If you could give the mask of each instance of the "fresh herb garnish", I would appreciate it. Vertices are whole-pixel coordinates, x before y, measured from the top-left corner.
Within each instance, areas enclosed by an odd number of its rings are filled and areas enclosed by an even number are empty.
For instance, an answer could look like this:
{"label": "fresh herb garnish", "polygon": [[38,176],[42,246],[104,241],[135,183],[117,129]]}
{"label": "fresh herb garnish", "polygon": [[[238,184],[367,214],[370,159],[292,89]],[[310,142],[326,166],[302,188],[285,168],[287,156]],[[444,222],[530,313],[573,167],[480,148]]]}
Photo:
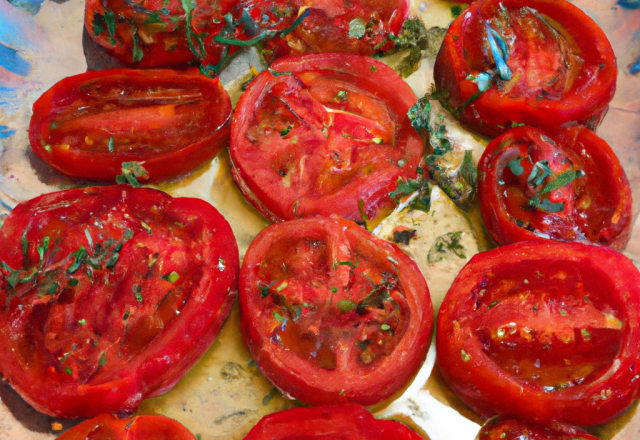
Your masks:
{"label": "fresh herb garnish", "polygon": [[354,309],[359,305],[353,301],[343,299],[339,301],[338,300],[337,306],[340,312],[342,313],[346,313]]}
{"label": "fresh herb garnish", "polygon": [[174,271],[161,277],[163,279],[172,283],[175,283],[180,277],[180,275],[176,272]]}
{"label": "fresh herb garnish", "polygon": [[148,180],[149,178],[149,174],[139,162],[132,161],[132,162],[123,162],[121,168],[122,174],[115,177],[118,184],[128,184],[132,186],[138,188],[142,186],[137,179]]}
{"label": "fresh herb garnish", "polygon": [[366,31],[366,25],[361,18],[355,18],[349,22],[349,29],[348,33],[349,37],[359,39],[365,35]]}
{"label": "fresh herb garnish", "polygon": [[514,175],[519,176],[523,174],[524,170],[525,169],[521,166],[521,162],[523,159],[522,155],[519,157],[511,161],[507,164],[507,167],[511,170]]}

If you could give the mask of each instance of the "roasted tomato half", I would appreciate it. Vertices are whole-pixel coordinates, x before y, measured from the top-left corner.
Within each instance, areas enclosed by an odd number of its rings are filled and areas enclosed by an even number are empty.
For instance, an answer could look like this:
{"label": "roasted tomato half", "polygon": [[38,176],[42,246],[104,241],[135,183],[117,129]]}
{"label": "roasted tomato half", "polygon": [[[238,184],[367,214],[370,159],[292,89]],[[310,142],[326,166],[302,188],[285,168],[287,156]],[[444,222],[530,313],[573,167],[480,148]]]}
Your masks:
{"label": "roasted tomato half", "polygon": [[524,6],[521,0],[482,0],[474,3],[451,24],[435,63],[434,74],[438,99],[456,116],[471,129],[490,136],[496,136],[516,124],[525,124],[550,129],[559,127],[570,122],[575,122],[593,129],[599,125],[615,92],[617,72],[616,59],[612,48],[604,33],[595,22],[579,8],[564,0],[530,0]]}
{"label": "roasted tomato half", "polygon": [[426,282],[414,262],[394,245],[377,238],[352,222],[333,216],[329,218],[304,219],[274,224],[267,228],[252,242],[245,256],[241,273],[240,300],[244,338],[262,372],[284,393],[309,404],[348,402],[370,405],[383,401],[401,388],[421,366],[430,342],[433,319],[433,310]]}
{"label": "roasted tomato half", "polygon": [[81,423],[63,434],[57,440],[196,440],[192,433],[178,422],[167,417],[156,415],[146,415],[125,419],[119,419],[112,415],[104,414]]}
{"label": "roasted tomato half", "polygon": [[65,418],[90,417],[106,412],[132,412],[144,398],[160,395],[170,389],[211,344],[227,316],[236,293],[239,265],[236,241],[226,220],[209,204],[198,199],[173,198],[157,190],[132,188],[127,185],[69,190],[41,196],[17,206],[0,229],[0,369],[11,385],[26,401],[43,413]]}
{"label": "roasted tomato half", "polygon": [[628,408],[638,396],[640,373],[639,345],[640,273],[628,258],[610,249],[581,243],[559,243],[551,240],[519,243],[478,254],[463,268],[446,296],[438,317],[437,346],[438,360],[443,376],[456,393],[481,416],[491,416],[498,413],[541,422],[557,420],[582,426],[602,424],[616,417]]}
{"label": "roasted tomato half", "polygon": [[373,219],[396,206],[389,194],[394,191],[399,178],[415,178],[424,147],[423,142],[412,127],[406,111],[418,100],[407,84],[389,67],[369,57],[347,54],[312,54],[282,58],[275,62],[270,69],[257,76],[240,99],[232,123],[231,148],[232,174],[245,197],[264,215],[274,221],[335,213],[352,220]]}
{"label": "roasted tomato half", "polygon": [[542,425],[510,418],[506,418],[498,416],[487,421],[478,434],[475,440],[584,440],[599,440],[582,429],[574,426],[559,422],[553,422]]}
{"label": "roasted tomato half", "polygon": [[208,56],[211,62],[217,62],[223,51],[223,45],[215,43],[212,38],[220,33],[225,25],[224,15],[234,7],[238,0],[144,0],[137,2],[126,0],[87,0],[85,12],[85,27],[90,36],[110,54],[122,62],[140,68],[183,65],[192,61],[203,59]]}
{"label": "roasted tomato half", "polygon": [[148,182],[156,182],[176,177],[193,170],[220,152],[228,143],[232,107],[229,96],[217,79],[213,80],[195,71],[149,70],[145,71],[118,69],[90,72],[66,78],[57,83],[35,102],[29,130],[30,143],[35,153],[54,168],[70,176],[113,182],[115,177],[121,173],[123,163],[139,162],[148,173]]}
{"label": "roasted tomato half", "polygon": [[247,9],[256,23],[260,23],[262,17],[269,17],[269,22],[278,22],[281,29],[285,30],[285,34],[272,39],[266,46],[267,55],[279,56],[311,53],[345,52],[366,55],[372,55],[377,52],[393,47],[393,36],[398,34],[409,13],[409,0],[356,0],[348,2],[341,0],[327,0],[311,2],[306,0],[245,0],[240,2],[239,8]]}
{"label": "roasted tomato half", "polygon": [[353,404],[328,405],[306,408],[296,408],[271,414],[261,419],[243,440],[275,440],[296,439],[303,440],[322,439],[395,440],[422,440],[422,437],[409,428],[399,422],[377,419],[363,407]]}
{"label": "roasted tomato half", "polygon": [[562,241],[588,241],[620,250],[624,249],[629,239],[632,222],[632,195],[625,173],[613,151],[606,142],[585,127],[575,126],[550,132],[530,127],[521,127],[510,130],[492,141],[485,150],[479,164],[479,181],[478,186],[484,223],[493,239],[501,245],[523,241],[549,238]]}

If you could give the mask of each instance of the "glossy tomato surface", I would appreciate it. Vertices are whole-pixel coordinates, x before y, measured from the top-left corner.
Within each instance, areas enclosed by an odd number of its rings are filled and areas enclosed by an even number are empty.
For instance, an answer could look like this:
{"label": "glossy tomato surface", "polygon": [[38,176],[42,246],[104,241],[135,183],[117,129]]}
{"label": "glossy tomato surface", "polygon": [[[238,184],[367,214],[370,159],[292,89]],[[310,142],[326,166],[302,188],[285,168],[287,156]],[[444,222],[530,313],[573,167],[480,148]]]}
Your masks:
{"label": "glossy tomato surface", "polygon": [[[409,0],[356,0],[348,2],[341,0],[326,0],[310,2],[303,0],[247,0],[240,2],[240,8],[247,8],[258,24],[263,16],[271,17],[271,22],[280,21],[278,28],[292,30],[270,40],[266,47],[267,55],[277,57],[308,53],[322,53],[341,52],[368,55],[393,47],[392,37],[398,34],[409,13]],[[294,27],[295,19],[301,22]],[[298,19],[304,15],[303,21]]]}
{"label": "glossy tomato surface", "polygon": [[335,213],[352,220],[373,219],[396,206],[389,193],[395,190],[399,178],[415,178],[424,147],[423,142],[411,126],[407,112],[417,99],[409,87],[393,70],[372,58],[348,54],[312,54],[282,58],[254,79],[238,103],[232,122],[231,146],[232,174],[246,198],[265,216],[274,221]]}
{"label": "glossy tomato surface", "polygon": [[66,78],[57,83],[35,102],[29,130],[30,143],[35,153],[54,168],[70,176],[114,182],[115,177],[121,173],[122,163],[139,161],[148,173],[150,183],[174,178],[193,170],[219,153],[228,143],[232,106],[228,95],[219,82],[202,75],[197,71],[149,70],[145,71],[122,69],[89,72]]}
{"label": "glossy tomato surface", "polygon": [[395,246],[377,238],[352,222],[333,216],[329,218],[302,219],[275,224],[264,230],[251,244],[244,259],[240,284],[240,300],[244,338],[261,370],[284,393],[309,404],[348,402],[370,405],[380,402],[399,390],[419,368],[429,346],[433,321],[433,310],[426,282],[414,262]]}
{"label": "glossy tomato surface", "polygon": [[526,420],[545,422],[556,420],[583,426],[603,424],[625,411],[638,396],[640,372],[639,345],[640,273],[628,258],[610,249],[586,244],[537,241],[519,243],[478,254],[463,268],[446,296],[438,317],[437,344],[438,362],[445,379],[457,394],[481,416],[490,416],[500,413]]}
{"label": "glossy tomato surface", "polygon": [[500,417],[498,416],[487,421],[478,434],[475,440],[584,440],[599,440],[582,429],[568,424],[558,422],[554,422],[542,425],[509,418]]}
{"label": "glossy tomato surface", "polygon": [[178,422],[167,417],[155,415],[136,416],[128,419],[119,419],[113,415],[103,414],[78,425],[61,435],[57,440],[196,440],[192,433]]}
{"label": "glossy tomato surface", "polygon": [[391,439],[398,440],[422,440],[422,437],[401,423],[389,420],[383,420],[377,419],[363,407],[354,404],[328,405],[306,408],[296,408],[271,414],[261,419],[243,440],[275,440],[296,439],[303,440],[308,439],[383,440]]}
{"label": "glossy tomato surface", "polygon": [[550,132],[530,127],[518,127],[507,132],[492,141],[485,150],[478,166],[479,174],[478,188],[484,224],[494,240],[501,245],[523,241],[549,238],[562,241],[588,241],[618,250],[624,249],[629,239],[632,222],[632,199],[631,190],[623,168],[609,145],[590,130],[579,125]]}
{"label": "glossy tomato surface", "polygon": [[215,64],[222,54],[223,46],[214,42],[213,37],[219,34],[225,26],[224,16],[237,4],[237,0],[143,0],[139,2],[124,0],[87,0],[85,12],[85,27],[90,36],[110,54],[122,62],[138,68],[145,68],[183,65],[192,61],[209,57],[209,61]]}
{"label": "glossy tomato surface", "polygon": [[593,20],[577,7],[564,0],[531,0],[525,5],[519,0],[482,0],[474,3],[451,24],[434,66],[434,76],[438,96],[441,102],[472,130],[494,137],[515,124],[525,124],[552,129],[573,121],[593,129],[599,125],[615,92],[617,71],[615,54],[605,34]]}
{"label": "glossy tomato surface", "polygon": [[157,190],[132,188],[127,185],[68,190],[41,196],[17,206],[5,222],[0,233],[0,370],[8,382],[23,398],[40,412],[66,418],[91,417],[104,412],[132,412],[145,397],[160,395],[170,389],[211,344],[227,316],[236,293],[239,266],[237,245],[229,224],[211,205],[199,199],[173,198]]}

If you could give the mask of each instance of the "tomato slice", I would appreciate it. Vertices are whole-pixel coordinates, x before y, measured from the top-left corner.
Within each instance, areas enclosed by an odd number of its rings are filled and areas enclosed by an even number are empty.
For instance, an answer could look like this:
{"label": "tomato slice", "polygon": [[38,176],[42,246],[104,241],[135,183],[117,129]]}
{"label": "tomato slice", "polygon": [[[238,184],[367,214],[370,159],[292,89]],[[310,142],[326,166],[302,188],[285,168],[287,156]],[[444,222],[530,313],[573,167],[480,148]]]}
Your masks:
{"label": "tomato slice", "polygon": [[494,137],[515,124],[525,124],[550,129],[557,128],[569,122],[575,122],[593,129],[599,125],[615,92],[617,72],[616,59],[612,48],[604,33],[595,22],[579,8],[564,0],[531,0],[524,6],[520,0],[482,0],[474,3],[451,24],[434,66],[434,77],[439,100],[472,130]]}
{"label": "tomato slice", "polygon": [[415,178],[424,147],[406,115],[408,110],[416,101],[416,96],[395,72],[385,65],[368,57],[346,54],[312,54],[282,58],[255,78],[239,101],[233,119],[230,151],[233,164],[232,174],[246,198],[264,215],[274,221],[335,213],[352,220],[372,219],[393,208],[395,204],[389,195],[395,188],[398,178]]}
{"label": "tomato slice", "polygon": [[393,440],[422,440],[422,437],[406,426],[396,421],[377,419],[363,407],[353,404],[345,404],[343,405],[328,405],[306,408],[296,408],[271,414],[261,419],[255,427],[247,435],[243,440],[282,440],[295,438],[300,440],[325,439]]}
{"label": "tomato slice", "polygon": [[303,219],[275,224],[264,230],[251,244],[244,259],[240,284],[240,300],[244,338],[261,370],[284,393],[309,404],[348,402],[370,405],[380,402],[399,390],[419,368],[429,346],[433,320],[433,310],[426,282],[414,262],[395,246],[377,238],[352,222],[333,216],[329,218]]}
{"label": "tomato slice", "polygon": [[[158,0],[143,0],[136,2],[129,0],[87,0],[84,23],[88,34],[110,54],[123,63],[140,68],[183,65],[195,60],[208,56],[211,63],[215,64],[220,59],[224,46],[211,40],[224,28],[224,16],[237,4],[237,0]],[[185,12],[185,5],[191,10]]]}
{"label": "tomato slice", "polygon": [[530,440],[598,440],[598,439],[582,429],[574,426],[558,422],[542,425],[510,418],[496,417],[487,421],[478,434],[476,440],[498,440],[507,439]]}
{"label": "tomato slice", "polygon": [[518,243],[475,255],[460,273],[447,295],[438,315],[437,348],[439,365],[446,380],[456,393],[480,415],[489,416],[499,413],[523,419],[543,422],[558,420],[582,426],[602,424],[612,419],[627,409],[639,395],[640,361],[637,355],[640,338],[639,316],[640,304],[640,271],[625,257],[611,249],[578,243],[560,243],[548,241]]}
{"label": "tomato slice", "polygon": [[492,141],[485,150],[479,164],[479,182],[478,187],[484,223],[493,239],[501,245],[522,241],[549,238],[562,241],[588,241],[618,250],[624,249],[629,239],[632,222],[632,194],[626,175],[615,154],[606,142],[584,127],[575,126],[550,132],[530,127],[521,127],[510,130]]}
{"label": "tomato slice", "polygon": [[65,418],[91,417],[104,412],[132,412],[143,398],[156,396],[169,390],[211,344],[229,312],[236,290],[239,266],[237,246],[229,224],[210,204],[197,199],[173,198],[159,191],[121,185],[63,191],[42,196],[16,206],[0,231],[0,327],[0,370],[14,389],[40,412]]}
{"label": "tomato slice", "polygon": [[173,178],[193,170],[217,154],[227,145],[232,108],[229,96],[217,79],[213,80],[194,71],[151,70],[145,71],[118,69],[90,72],[66,78],[57,83],[34,103],[29,132],[30,142],[35,153],[54,168],[70,176],[111,182],[121,173],[122,163],[134,161],[142,163],[149,174],[149,182],[156,182]]}
{"label": "tomato slice", "polygon": [[156,415],[149,415],[137,416],[126,419],[119,419],[113,415],[103,414],[79,424],[60,436],[58,440],[184,440],[196,440],[192,433],[178,422],[167,417]]}
{"label": "tomato slice", "polygon": [[409,0],[354,0],[346,3],[341,0],[324,0],[311,2],[303,0],[281,0],[277,1],[259,0],[240,1],[240,9],[248,9],[256,22],[261,22],[260,18],[266,16],[270,18],[270,23],[278,23],[277,29],[291,28],[296,20],[304,14],[304,19],[283,37],[277,37],[269,41],[266,47],[276,57],[308,53],[320,53],[343,52],[370,56],[380,51],[393,47],[392,35],[398,35],[409,13],[410,4]]}

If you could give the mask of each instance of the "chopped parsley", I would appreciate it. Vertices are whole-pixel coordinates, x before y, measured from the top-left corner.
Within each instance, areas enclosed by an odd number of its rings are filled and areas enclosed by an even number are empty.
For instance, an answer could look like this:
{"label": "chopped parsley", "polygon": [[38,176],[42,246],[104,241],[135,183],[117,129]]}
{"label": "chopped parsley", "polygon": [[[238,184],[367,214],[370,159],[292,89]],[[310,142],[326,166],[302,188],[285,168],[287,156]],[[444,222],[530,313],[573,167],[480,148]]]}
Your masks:
{"label": "chopped parsley", "polygon": [[161,277],[163,279],[172,283],[175,283],[180,277],[180,275],[176,272],[174,271]]}

